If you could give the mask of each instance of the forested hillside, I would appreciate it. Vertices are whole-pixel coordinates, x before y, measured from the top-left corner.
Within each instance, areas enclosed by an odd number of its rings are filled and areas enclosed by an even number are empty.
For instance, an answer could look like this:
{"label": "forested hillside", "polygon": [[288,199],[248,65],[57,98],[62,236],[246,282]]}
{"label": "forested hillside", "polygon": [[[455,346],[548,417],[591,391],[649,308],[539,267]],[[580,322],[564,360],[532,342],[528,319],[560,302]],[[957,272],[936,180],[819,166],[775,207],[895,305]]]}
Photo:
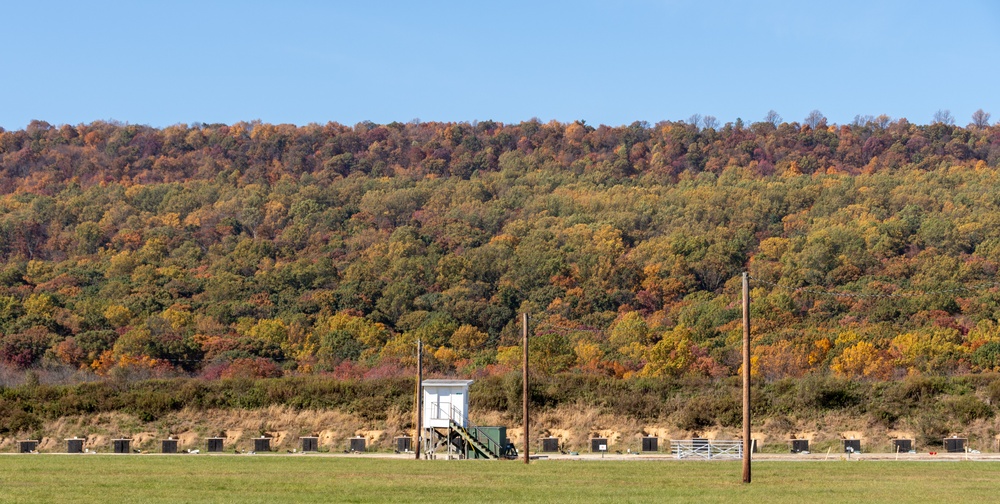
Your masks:
{"label": "forested hillside", "polygon": [[71,126],[33,122],[24,130],[0,132],[0,363],[7,368],[62,368],[103,375],[128,372],[216,377],[329,373],[338,377],[395,377],[415,364],[415,340],[423,339],[431,372],[479,377],[519,367],[519,313],[531,314],[533,361],[539,373],[575,372],[614,376],[736,375],[740,340],[739,274],[747,269],[753,278],[754,372],[766,380],[816,373],[881,380],[915,373],[948,374],[1000,369],[1000,176],[1000,125],[912,124],[882,116],[840,125],[771,122],[717,124],[680,122],[609,127],[580,123],[412,123],[295,126],[252,123],[151,127],[101,122]]}

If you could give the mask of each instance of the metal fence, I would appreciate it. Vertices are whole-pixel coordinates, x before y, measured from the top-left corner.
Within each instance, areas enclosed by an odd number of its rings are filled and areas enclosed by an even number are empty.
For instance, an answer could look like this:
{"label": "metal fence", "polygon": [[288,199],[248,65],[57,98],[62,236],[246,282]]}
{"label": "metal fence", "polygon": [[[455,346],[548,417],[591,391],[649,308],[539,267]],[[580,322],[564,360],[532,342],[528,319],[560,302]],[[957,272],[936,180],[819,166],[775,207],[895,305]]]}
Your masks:
{"label": "metal fence", "polygon": [[686,440],[671,440],[671,449],[676,458],[681,459],[695,457],[707,459],[738,459],[742,458],[743,452],[743,444],[742,440],[719,440],[697,439],[690,439]]}

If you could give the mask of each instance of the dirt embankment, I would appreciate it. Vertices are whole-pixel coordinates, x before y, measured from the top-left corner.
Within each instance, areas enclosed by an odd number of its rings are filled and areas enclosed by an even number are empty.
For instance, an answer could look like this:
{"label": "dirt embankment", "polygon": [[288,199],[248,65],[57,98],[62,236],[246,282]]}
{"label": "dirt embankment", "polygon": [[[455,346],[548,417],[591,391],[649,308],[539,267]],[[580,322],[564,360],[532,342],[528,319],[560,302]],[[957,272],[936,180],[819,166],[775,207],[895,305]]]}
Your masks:
{"label": "dirt embankment", "polygon": [[[272,450],[282,452],[302,449],[301,437],[318,436],[320,451],[341,452],[348,449],[352,437],[365,437],[368,450],[393,452],[396,436],[413,436],[413,414],[409,411],[389,411],[386,420],[374,424],[356,415],[334,410],[296,410],[281,405],[262,409],[242,410],[178,411],[151,422],[142,422],[133,415],[114,413],[74,416],[46,422],[39,430],[0,437],[0,453],[17,450],[17,439],[39,439],[39,451],[57,452],[66,450],[65,438],[83,437],[86,451],[111,452],[111,440],[120,437],[132,439],[132,448],[144,451],[159,452],[161,440],[171,437],[178,440],[178,450],[205,450],[208,437],[223,437],[226,452],[254,450],[253,438],[268,436]],[[669,440],[702,437],[710,439],[738,439],[742,435],[739,427],[710,427],[699,430],[681,430],[669,419],[645,422],[623,415],[604,413],[595,408],[562,407],[534,413],[531,425],[531,450],[540,450],[542,437],[558,438],[560,450],[589,453],[591,437],[606,438],[609,452],[637,452],[641,447],[641,437],[658,437],[659,451],[669,451]],[[812,453],[843,451],[843,439],[860,439],[863,452],[893,452],[892,439],[912,439],[916,451],[941,451],[941,444],[921,435],[919,426],[905,424],[891,430],[857,418],[832,414],[819,420],[799,421],[764,421],[754,425],[752,436],[761,452],[788,453],[791,439],[808,439]],[[951,434],[967,439],[966,447],[986,453],[998,451],[1000,419],[978,420]],[[506,426],[508,438],[520,449],[523,443],[523,431],[520,420],[501,413],[472,411],[470,418],[475,424],[485,426]]]}
{"label": "dirt embankment", "polygon": [[337,411],[297,410],[280,406],[256,410],[224,410],[202,411],[184,410],[167,415],[153,422],[141,422],[135,416],[121,413],[74,416],[46,422],[36,431],[0,438],[0,451],[16,451],[16,440],[30,438],[39,440],[39,451],[61,451],[66,449],[65,439],[77,437],[84,439],[84,449],[102,452],[111,451],[111,438],[132,438],[132,448],[144,451],[160,451],[160,440],[171,438],[178,440],[178,450],[206,450],[208,438],[220,437],[224,439],[225,451],[253,451],[253,438],[264,436],[271,438],[270,445],[273,451],[288,451],[301,449],[301,437],[318,436],[322,451],[342,451],[347,448],[349,438],[358,436],[365,437],[368,445],[380,449],[388,449],[394,437],[408,434],[402,427],[410,424],[409,413],[390,412],[386,421],[377,426],[367,425],[357,416]]}

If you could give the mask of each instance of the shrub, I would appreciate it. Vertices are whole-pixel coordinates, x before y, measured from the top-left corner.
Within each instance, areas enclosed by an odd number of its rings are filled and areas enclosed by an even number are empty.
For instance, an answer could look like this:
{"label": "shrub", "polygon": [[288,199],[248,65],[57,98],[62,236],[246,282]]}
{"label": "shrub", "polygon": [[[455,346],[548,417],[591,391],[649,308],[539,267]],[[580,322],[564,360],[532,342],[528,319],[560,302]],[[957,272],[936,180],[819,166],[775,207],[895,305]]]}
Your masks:
{"label": "shrub", "polygon": [[41,427],[42,421],[37,415],[24,410],[23,402],[15,400],[5,399],[0,399],[0,434],[5,435],[10,435],[35,430]]}
{"label": "shrub", "polygon": [[944,409],[958,422],[962,424],[967,424],[975,420],[991,418],[994,413],[994,409],[973,395],[968,394],[950,398],[943,402]]}
{"label": "shrub", "polygon": [[830,377],[811,375],[800,382],[797,395],[800,407],[810,407],[822,410],[842,409],[857,405],[861,402],[861,397],[858,393],[858,385],[854,382],[847,380]]}
{"label": "shrub", "polygon": [[504,377],[500,376],[490,376],[475,381],[470,388],[470,407],[480,409],[491,411],[505,411],[508,409],[507,394],[503,385]]}
{"label": "shrub", "polygon": [[179,409],[183,404],[172,394],[168,392],[160,391],[139,390],[129,395],[129,401],[132,405],[126,409],[136,415],[141,421],[150,422],[157,420],[167,413]]}
{"label": "shrub", "polygon": [[54,337],[45,327],[36,326],[19,333],[0,336],[0,359],[3,363],[23,369],[29,367],[42,357],[52,342]]}
{"label": "shrub", "polygon": [[917,430],[917,443],[928,446],[939,446],[943,445],[943,438],[950,434],[947,424],[943,416],[938,413],[933,411],[929,411],[918,417],[916,422]]}
{"label": "shrub", "polygon": [[995,378],[989,381],[985,388],[985,394],[986,398],[989,402],[989,404],[994,405],[1000,404],[1000,379],[997,379]]}
{"label": "shrub", "polygon": [[678,428],[690,431],[695,431],[704,429],[716,423],[713,410],[707,403],[694,400],[688,402],[686,406],[679,411],[676,416],[675,423]]}
{"label": "shrub", "polygon": [[243,378],[243,379],[280,377],[283,374],[281,370],[272,360],[260,357],[254,358],[237,358],[225,369],[220,372],[220,378]]}
{"label": "shrub", "polygon": [[767,419],[766,426],[767,429],[783,433],[791,433],[795,428],[795,423],[788,417],[780,414]]}
{"label": "shrub", "polygon": [[740,426],[742,422],[742,404],[728,391],[717,391],[714,396],[704,397],[696,397],[688,400],[684,407],[679,410],[675,422],[678,427],[690,431],[700,430],[717,424],[726,427]]}

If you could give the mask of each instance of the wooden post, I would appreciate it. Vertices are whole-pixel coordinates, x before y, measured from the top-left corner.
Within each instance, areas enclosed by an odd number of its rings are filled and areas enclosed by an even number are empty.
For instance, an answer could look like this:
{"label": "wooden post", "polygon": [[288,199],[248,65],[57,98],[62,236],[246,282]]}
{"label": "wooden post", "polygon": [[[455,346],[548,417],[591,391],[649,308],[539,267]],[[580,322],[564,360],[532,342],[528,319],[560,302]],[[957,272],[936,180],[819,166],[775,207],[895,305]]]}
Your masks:
{"label": "wooden post", "polygon": [[528,375],[528,314],[524,313],[522,317],[523,349],[523,419],[524,441],[524,464],[530,463],[529,454],[529,400],[528,396],[529,392]]}
{"label": "wooden post", "polygon": [[418,339],[417,352],[418,361],[417,366],[417,381],[416,385],[417,391],[417,399],[416,403],[417,407],[416,435],[415,439],[416,443],[415,453],[415,457],[418,461],[421,455],[422,435],[422,341]]}
{"label": "wooden post", "polygon": [[742,277],[743,336],[742,356],[743,360],[742,378],[743,392],[742,396],[743,400],[743,483],[749,484],[751,480],[751,425],[750,402],[750,375],[751,371],[750,360],[750,308],[748,272],[743,272]]}

